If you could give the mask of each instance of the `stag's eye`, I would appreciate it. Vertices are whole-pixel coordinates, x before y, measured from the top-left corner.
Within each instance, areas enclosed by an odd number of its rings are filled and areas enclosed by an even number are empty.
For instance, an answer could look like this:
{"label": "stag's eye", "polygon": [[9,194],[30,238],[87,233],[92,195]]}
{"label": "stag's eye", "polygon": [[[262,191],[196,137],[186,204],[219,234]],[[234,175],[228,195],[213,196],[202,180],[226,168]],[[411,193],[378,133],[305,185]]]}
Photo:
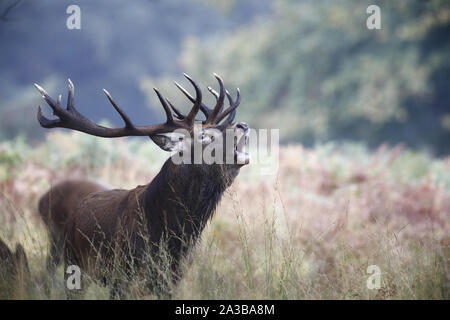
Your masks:
{"label": "stag's eye", "polygon": [[210,134],[207,132],[201,132],[203,133],[199,134],[199,141],[202,141],[204,143],[212,143],[215,139],[214,135]]}

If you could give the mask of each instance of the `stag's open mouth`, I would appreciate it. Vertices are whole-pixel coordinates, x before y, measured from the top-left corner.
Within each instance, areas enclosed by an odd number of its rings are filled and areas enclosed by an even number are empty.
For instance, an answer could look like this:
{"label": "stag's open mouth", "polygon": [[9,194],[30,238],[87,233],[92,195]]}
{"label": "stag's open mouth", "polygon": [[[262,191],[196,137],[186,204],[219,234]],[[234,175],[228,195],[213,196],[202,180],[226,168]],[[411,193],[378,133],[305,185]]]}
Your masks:
{"label": "stag's open mouth", "polygon": [[[239,128],[238,127],[239,133],[238,131],[238,136],[235,136],[234,152],[235,158],[235,163],[239,165],[245,165],[249,163],[250,161],[250,156],[249,152],[245,151],[245,150],[248,146],[250,130],[247,127],[243,129]],[[239,138],[237,137],[240,136]]]}

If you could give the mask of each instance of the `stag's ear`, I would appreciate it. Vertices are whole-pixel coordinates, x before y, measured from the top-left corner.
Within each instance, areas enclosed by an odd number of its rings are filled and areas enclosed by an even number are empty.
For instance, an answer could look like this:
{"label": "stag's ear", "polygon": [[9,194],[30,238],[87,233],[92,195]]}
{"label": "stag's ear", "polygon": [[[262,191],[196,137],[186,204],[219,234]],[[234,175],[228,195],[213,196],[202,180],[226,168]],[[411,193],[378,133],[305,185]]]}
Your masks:
{"label": "stag's ear", "polygon": [[150,136],[150,139],[163,150],[172,152],[173,151],[177,151],[182,149],[183,140],[181,137],[172,135],[168,136],[169,135],[152,135],[154,136]]}

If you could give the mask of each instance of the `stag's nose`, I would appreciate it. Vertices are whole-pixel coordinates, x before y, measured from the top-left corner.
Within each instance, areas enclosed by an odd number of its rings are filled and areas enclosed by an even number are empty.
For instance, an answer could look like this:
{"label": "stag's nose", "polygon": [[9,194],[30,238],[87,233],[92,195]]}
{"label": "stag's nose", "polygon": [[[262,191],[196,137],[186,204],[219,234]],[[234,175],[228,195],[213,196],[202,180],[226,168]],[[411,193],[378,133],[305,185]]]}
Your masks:
{"label": "stag's nose", "polygon": [[247,123],[243,122],[238,122],[236,125],[236,127],[241,129],[245,132],[247,132],[249,129],[249,127]]}

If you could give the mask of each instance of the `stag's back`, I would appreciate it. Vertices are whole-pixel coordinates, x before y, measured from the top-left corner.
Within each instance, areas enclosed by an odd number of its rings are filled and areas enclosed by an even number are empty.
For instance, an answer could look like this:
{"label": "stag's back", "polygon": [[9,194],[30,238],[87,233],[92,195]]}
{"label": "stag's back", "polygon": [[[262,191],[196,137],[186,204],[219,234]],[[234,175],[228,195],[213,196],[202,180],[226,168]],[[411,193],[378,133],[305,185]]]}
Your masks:
{"label": "stag's back", "polygon": [[106,186],[87,180],[80,180],[72,179],[63,181],[50,188],[41,198],[39,202],[39,212],[43,220],[48,227],[52,229],[54,228],[62,230],[69,216],[77,206],[80,201],[89,194],[100,191],[107,190]]}

